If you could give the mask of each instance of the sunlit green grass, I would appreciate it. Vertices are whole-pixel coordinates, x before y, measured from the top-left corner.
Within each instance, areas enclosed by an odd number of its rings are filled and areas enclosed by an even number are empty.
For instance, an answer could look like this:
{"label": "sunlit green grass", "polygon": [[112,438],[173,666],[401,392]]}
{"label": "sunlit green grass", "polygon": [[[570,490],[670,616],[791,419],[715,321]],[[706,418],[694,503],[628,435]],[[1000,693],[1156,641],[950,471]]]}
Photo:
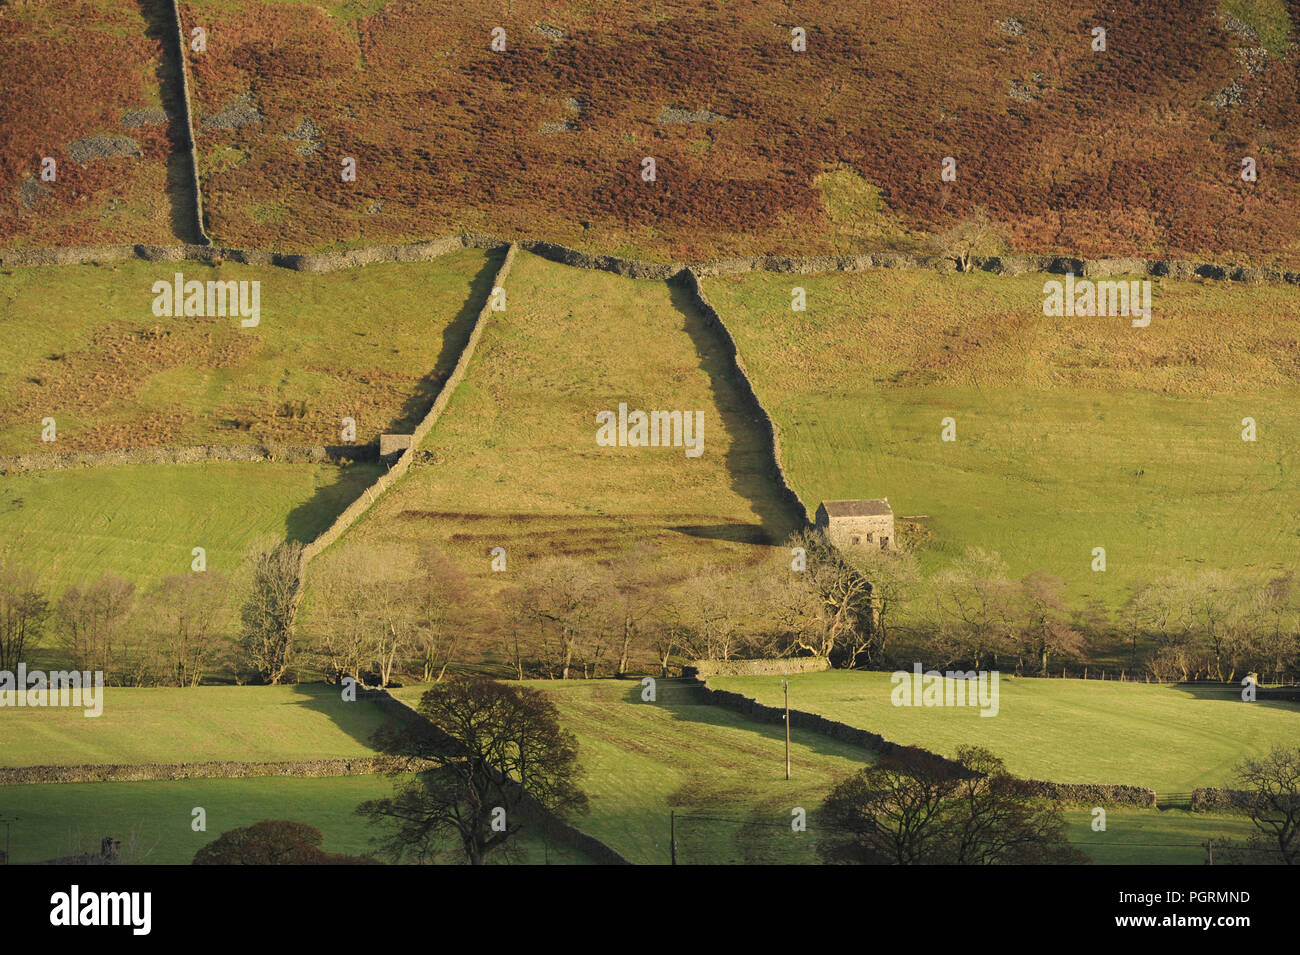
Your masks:
{"label": "sunlit green grass", "polygon": [[[734,712],[702,703],[690,690],[672,682],[660,682],[656,702],[641,702],[642,685],[634,681],[531,681],[526,684],[546,691],[559,708],[561,725],[578,736],[580,761],[586,773],[582,785],[592,804],[590,813],[574,823],[638,863],[665,864],[671,861],[670,813],[678,813],[678,860],[684,863],[805,863],[815,861],[811,832],[796,833],[791,826],[793,809],[804,808],[811,818],[834,782],[869,763],[871,753],[801,729],[792,733],[792,780],[786,781],[783,728],[753,722]],[[424,688],[415,685],[397,691],[398,697],[416,704]]]}
{"label": "sunlit green grass", "polygon": [[[153,445],[242,444],[269,441],[291,444],[342,444],[343,418],[355,420],[357,442],[366,442],[387,431],[410,431],[431,405],[443,378],[453,367],[487,291],[499,254],[467,248],[424,263],[382,264],[318,275],[279,268],[225,264],[123,262],[115,264],[11,269],[0,272],[0,310],[5,316],[5,350],[0,359],[0,455]],[[178,271],[188,280],[260,282],[260,323],[243,329],[240,317],[155,317],[153,283],[171,282]],[[58,441],[42,442],[42,419],[55,418]]]}
{"label": "sunlit green grass", "polygon": [[1221,0],[1219,5],[1221,13],[1233,17],[1249,26],[1257,33],[1260,44],[1274,57],[1286,56],[1293,24],[1285,0]]}
{"label": "sunlit green grass", "polygon": [[[1091,680],[1000,679],[997,716],[983,718],[975,707],[893,706],[890,673],[834,671],[789,676],[791,706],[874,732],[893,742],[920,746],[950,756],[962,745],[984,746],[1003,759],[1011,771],[1019,776],[1063,782],[1139,785],[1155,789],[1157,793],[1186,792],[1201,786],[1232,786],[1234,766],[1246,756],[1263,754],[1276,745],[1293,745],[1300,737],[1300,704],[1279,702],[1242,702],[1237,691]],[[747,695],[769,705],[779,705],[784,695],[780,677],[711,677],[710,686]]]}
{"label": "sunlit green grass", "polygon": [[[268,819],[285,819],[309,824],[322,831],[324,851],[352,855],[377,851],[372,839],[378,831],[354,812],[359,803],[391,795],[395,780],[381,776],[306,778],[199,779],[182,781],[0,786],[0,815],[16,820],[9,829],[13,862],[32,862],[97,850],[104,835],[121,840],[123,861],[144,864],[191,864],[195,852],[224,832]],[[585,857],[525,830],[519,843],[528,864],[587,863]],[[207,832],[193,832],[194,808],[205,809]]]}
{"label": "sunlit green grass", "polygon": [[1071,842],[1099,865],[1204,865],[1208,854],[1204,844],[1208,841],[1221,843],[1223,838],[1242,840],[1256,832],[1248,818],[1240,814],[1216,813],[1195,813],[1185,810],[1106,808],[1104,831],[1094,830],[1094,810],[1087,807],[1068,807],[1064,811]]}
{"label": "sunlit green grass", "polygon": [[233,576],[239,570],[248,547],[260,539],[309,541],[319,534],[379,474],[379,464],[334,465],[222,462],[178,465],[133,465],[25,473],[0,478],[0,557],[36,573],[45,589],[53,591],[109,572],[147,586],[169,575],[191,572],[193,548],[205,548],[207,570]]}
{"label": "sunlit green grass", "polygon": [[[683,574],[693,561],[714,561],[730,567],[760,561],[772,552],[762,541],[783,540],[794,526],[770,479],[770,451],[728,371],[721,344],[675,286],[571,268],[521,252],[506,282],[507,309],[492,314],[464,379],[424,444],[434,463],[412,468],[334,548],[371,544],[411,554],[432,543],[456,560],[477,585],[489,592],[512,581],[511,573],[549,556],[566,555],[593,562],[606,562],[642,543],[656,545],[666,575]],[[629,409],[703,412],[703,455],[688,458],[683,447],[603,447],[596,444],[598,411],[616,411],[622,401]],[[507,574],[492,572],[490,551],[499,545],[507,551]]]}
{"label": "sunlit green grass", "polygon": [[377,706],[365,701],[344,702],[337,687],[319,685],[171,688],[104,687],[102,715],[87,718],[80,707],[4,708],[0,717],[0,766],[108,764],[303,760],[374,755],[368,740],[385,718]]}
{"label": "sunlit green grass", "polygon": [[[1151,326],[1135,329],[1127,318],[1044,318],[1043,275],[1018,278],[888,271],[825,276],[754,275],[709,279],[705,290],[732,329],[761,398],[781,429],[784,466],[810,512],[823,500],[888,497],[896,516],[925,516],[918,528],[900,528],[899,538],[920,547],[923,569],[933,572],[972,545],[998,552],[1017,576],[1042,568],[1066,579],[1072,603],[1097,595],[1115,604],[1132,581],[1215,567],[1261,576],[1289,570],[1300,542],[1300,513],[1293,505],[1300,440],[1300,373],[1291,344],[1300,328],[1293,289],[1162,282],[1154,289]],[[808,312],[791,312],[791,288],[806,288]],[[1243,418],[1255,419],[1257,441],[1242,441]],[[1092,570],[1095,547],[1106,548],[1106,572]],[[942,441],[944,421],[952,418],[956,440]]]}

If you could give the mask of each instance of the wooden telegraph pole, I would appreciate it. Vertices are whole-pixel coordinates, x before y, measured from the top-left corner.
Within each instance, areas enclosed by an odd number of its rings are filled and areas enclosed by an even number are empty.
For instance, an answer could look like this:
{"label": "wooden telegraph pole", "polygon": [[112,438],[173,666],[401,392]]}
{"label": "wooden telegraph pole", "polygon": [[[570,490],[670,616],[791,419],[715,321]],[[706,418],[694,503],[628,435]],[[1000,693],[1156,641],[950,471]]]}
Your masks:
{"label": "wooden telegraph pole", "polygon": [[783,684],[785,696],[785,742],[786,770],[785,777],[788,781],[791,777],[790,742],[790,722],[789,693],[788,680],[783,680]]}

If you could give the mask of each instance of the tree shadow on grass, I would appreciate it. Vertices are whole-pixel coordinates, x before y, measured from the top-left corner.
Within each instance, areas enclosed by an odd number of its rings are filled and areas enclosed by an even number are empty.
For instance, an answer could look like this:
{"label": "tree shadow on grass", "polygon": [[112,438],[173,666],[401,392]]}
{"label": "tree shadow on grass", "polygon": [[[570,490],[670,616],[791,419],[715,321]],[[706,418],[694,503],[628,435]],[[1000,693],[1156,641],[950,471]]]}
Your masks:
{"label": "tree shadow on grass", "polygon": [[441,349],[431,371],[418,382],[414,393],[407,398],[403,405],[400,416],[392,421],[386,429],[388,433],[411,433],[432,407],[468,342],[478,316],[489,296],[494,278],[504,259],[505,249],[493,249],[488,252],[483,267],[466,283],[466,297],[460,310],[443,330]]}
{"label": "tree shadow on grass", "polygon": [[[763,423],[761,411],[738,376],[722,335],[710,325],[695,305],[688,290],[678,282],[668,282],[672,304],[683,318],[683,329],[689,336],[699,357],[699,367],[709,378],[713,402],[730,442],[725,461],[733,491],[750,503],[761,522],[761,533],[752,533],[746,538],[738,525],[678,527],[679,532],[715,539],[759,543],[785,540],[803,524],[792,505],[783,498],[775,482],[773,470],[774,454],[772,442]],[[704,454],[709,454],[706,434]]]}

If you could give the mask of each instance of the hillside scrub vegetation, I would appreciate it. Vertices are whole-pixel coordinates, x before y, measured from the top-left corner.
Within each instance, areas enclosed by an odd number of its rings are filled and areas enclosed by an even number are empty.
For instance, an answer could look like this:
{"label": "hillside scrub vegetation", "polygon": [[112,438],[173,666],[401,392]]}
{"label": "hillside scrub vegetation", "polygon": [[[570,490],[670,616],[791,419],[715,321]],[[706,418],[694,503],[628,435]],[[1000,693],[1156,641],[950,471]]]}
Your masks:
{"label": "hillside scrub vegetation", "polygon": [[[891,4],[864,10],[859,2],[759,2],[722,8],[680,0],[640,7],[519,0],[487,17],[473,5],[404,0],[358,6],[191,0],[181,4],[184,23],[209,29],[209,53],[189,58],[196,99],[199,168],[213,235],[230,244],[308,249],[469,231],[544,238],[592,250],[674,260],[776,251],[805,253],[918,244],[927,233],[942,233],[980,207],[1006,226],[1012,249],[1045,253],[1294,261],[1300,251],[1292,224],[1300,199],[1295,133],[1300,115],[1292,18],[1282,3],[1169,0],[1097,8],[1082,2]],[[823,175],[850,175],[887,204],[886,230],[836,220],[844,207],[822,192]],[[1263,170],[1254,183],[1239,176],[1245,155]],[[358,162],[355,182],[339,175],[343,156]],[[645,156],[656,160],[655,181],[640,178]],[[505,30],[505,50],[491,49],[493,27]],[[940,176],[944,159],[955,159],[955,180]],[[1105,49],[1095,49],[1094,25],[1106,29]],[[793,48],[794,29],[805,30],[806,50]],[[439,23],[436,42],[423,26]]]}

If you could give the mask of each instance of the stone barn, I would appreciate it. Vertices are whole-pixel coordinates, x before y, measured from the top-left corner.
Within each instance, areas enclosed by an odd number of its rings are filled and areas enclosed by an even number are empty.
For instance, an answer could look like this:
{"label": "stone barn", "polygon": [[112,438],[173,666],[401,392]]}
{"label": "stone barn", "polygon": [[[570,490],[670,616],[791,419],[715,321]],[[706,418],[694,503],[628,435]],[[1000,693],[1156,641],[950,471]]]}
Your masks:
{"label": "stone barn", "polygon": [[815,518],[815,526],[824,532],[831,543],[840,548],[869,547],[888,549],[895,539],[894,516],[887,499],[825,501],[819,505]]}

